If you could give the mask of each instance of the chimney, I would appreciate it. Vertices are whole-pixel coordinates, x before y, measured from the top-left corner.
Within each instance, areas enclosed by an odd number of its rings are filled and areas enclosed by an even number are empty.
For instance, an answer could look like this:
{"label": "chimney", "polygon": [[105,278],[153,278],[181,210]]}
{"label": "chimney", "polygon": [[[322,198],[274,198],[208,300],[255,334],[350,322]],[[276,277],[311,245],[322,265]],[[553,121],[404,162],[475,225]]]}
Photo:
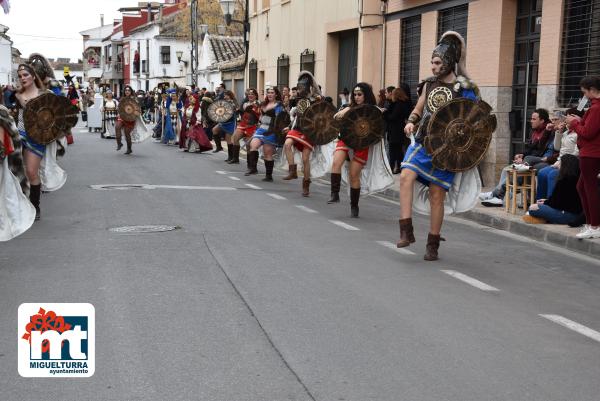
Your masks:
{"label": "chimney", "polygon": [[104,26],[104,14],[100,14],[100,18],[101,26]]}
{"label": "chimney", "polygon": [[147,5],[147,12],[148,16],[147,17],[147,21],[148,23],[152,21],[152,6],[150,2],[148,2]]}

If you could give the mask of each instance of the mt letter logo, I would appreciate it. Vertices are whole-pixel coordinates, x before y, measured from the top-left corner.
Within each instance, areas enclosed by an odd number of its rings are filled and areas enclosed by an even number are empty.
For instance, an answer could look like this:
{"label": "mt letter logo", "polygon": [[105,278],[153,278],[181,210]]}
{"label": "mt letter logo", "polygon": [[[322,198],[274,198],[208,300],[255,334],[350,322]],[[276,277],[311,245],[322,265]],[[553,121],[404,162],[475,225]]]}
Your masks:
{"label": "mt letter logo", "polygon": [[18,373],[23,377],[90,377],[94,374],[95,366],[95,310],[93,305],[85,303],[55,303],[47,304],[24,303],[19,306],[18,313]]}

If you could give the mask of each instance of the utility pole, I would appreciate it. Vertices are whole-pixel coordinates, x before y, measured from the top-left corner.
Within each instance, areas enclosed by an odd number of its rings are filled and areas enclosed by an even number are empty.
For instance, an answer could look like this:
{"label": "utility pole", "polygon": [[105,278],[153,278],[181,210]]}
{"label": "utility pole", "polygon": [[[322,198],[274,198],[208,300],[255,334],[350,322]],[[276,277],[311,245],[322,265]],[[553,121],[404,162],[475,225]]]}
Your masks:
{"label": "utility pole", "polygon": [[194,87],[197,86],[197,78],[198,56],[198,34],[197,19],[198,13],[197,6],[198,8],[197,0],[191,0],[191,13],[190,11],[191,19],[190,23],[191,31],[191,53],[190,57],[191,73],[191,82]]}

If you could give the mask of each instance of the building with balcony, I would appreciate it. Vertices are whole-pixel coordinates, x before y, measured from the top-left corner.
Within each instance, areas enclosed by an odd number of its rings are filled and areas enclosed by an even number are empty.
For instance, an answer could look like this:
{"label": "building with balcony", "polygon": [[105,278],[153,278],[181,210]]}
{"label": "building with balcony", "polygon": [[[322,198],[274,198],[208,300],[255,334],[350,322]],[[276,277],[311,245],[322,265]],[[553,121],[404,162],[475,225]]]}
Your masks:
{"label": "building with balcony", "polygon": [[82,55],[83,67],[83,81],[95,85],[100,84],[102,76],[102,64],[101,60],[102,54],[102,41],[113,32],[114,24],[104,25],[102,18],[101,20],[101,25],[97,27],[80,32],[83,38],[83,51]]}

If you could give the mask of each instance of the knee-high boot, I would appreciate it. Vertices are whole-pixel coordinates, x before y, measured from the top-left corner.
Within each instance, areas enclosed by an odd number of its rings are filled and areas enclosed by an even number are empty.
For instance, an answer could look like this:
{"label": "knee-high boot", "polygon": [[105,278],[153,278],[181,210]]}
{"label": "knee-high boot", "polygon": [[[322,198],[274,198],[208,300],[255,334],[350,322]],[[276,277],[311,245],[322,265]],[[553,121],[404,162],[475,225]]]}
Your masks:
{"label": "knee-high boot", "polygon": [[259,156],[259,152],[257,151],[250,151],[247,156],[248,160],[248,170],[245,174],[246,176],[253,175],[258,173],[257,169],[257,165]]}
{"label": "knee-high boot", "polygon": [[264,162],[265,164],[266,174],[265,178],[261,181],[269,182],[273,182],[272,172],[273,172],[274,165],[274,161],[272,160],[265,160]]}
{"label": "knee-high boot", "polygon": [[229,144],[228,142],[227,147],[228,158],[225,161],[226,163],[230,163],[233,158],[233,144]]}
{"label": "knee-high boot", "polygon": [[30,188],[30,193],[29,197],[30,201],[35,208],[36,212],[35,220],[39,220],[40,218],[40,204],[41,188],[41,184],[37,184],[39,185],[31,185]]}
{"label": "knee-high boot", "polygon": [[329,201],[327,203],[331,204],[334,203],[339,203],[340,201],[339,195],[341,183],[341,174],[335,173],[331,173],[331,197]]}
{"label": "knee-high boot", "polygon": [[239,157],[240,149],[240,145],[232,145],[232,157],[230,161],[227,163],[232,164],[239,164]]}
{"label": "knee-high boot", "polygon": [[220,134],[213,134],[213,139],[217,148],[212,152],[215,153],[222,151],[223,149],[221,142],[221,138]]}
{"label": "knee-high boot", "polygon": [[131,154],[132,152],[132,139],[130,135],[126,135],[127,152],[126,150],[125,154]]}
{"label": "knee-high boot", "polygon": [[355,218],[359,216],[359,209],[358,205],[360,196],[360,188],[351,188],[350,190],[351,206],[351,217]]}

